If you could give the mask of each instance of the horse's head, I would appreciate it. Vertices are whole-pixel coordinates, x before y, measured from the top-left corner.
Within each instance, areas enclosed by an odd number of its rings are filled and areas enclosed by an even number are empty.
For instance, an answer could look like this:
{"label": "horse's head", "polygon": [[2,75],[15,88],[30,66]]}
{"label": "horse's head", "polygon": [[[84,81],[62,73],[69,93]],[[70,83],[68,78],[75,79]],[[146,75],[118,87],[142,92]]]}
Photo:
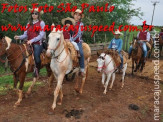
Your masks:
{"label": "horse's head", "polygon": [[97,60],[98,66],[98,67],[97,71],[100,72],[101,72],[105,63],[105,59],[106,55],[105,53],[100,53],[102,54],[97,56],[99,56]]}
{"label": "horse's head", "polygon": [[4,55],[9,48],[10,48],[11,42],[12,41],[9,37],[5,37],[1,39],[0,40],[0,56]]}
{"label": "horse's head", "polygon": [[132,45],[132,49],[134,50],[138,50],[137,49],[138,44],[137,46],[138,43],[138,39],[139,38],[135,37],[134,36],[132,44],[130,45]]}
{"label": "horse's head", "polygon": [[63,32],[58,30],[57,31],[55,27],[51,33],[50,33],[48,37],[49,37],[48,42],[48,48],[46,54],[49,58],[50,57],[55,53],[55,50],[56,52],[58,48],[63,47],[60,45],[63,45],[64,38],[63,37]]}

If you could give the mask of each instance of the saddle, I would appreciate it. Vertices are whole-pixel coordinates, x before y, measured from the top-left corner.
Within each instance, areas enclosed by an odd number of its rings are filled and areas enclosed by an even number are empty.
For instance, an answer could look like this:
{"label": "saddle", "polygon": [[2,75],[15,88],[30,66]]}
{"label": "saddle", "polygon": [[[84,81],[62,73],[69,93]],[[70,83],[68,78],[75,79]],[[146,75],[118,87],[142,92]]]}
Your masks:
{"label": "saddle", "polygon": [[73,61],[73,67],[78,67],[79,66],[79,62],[77,54],[77,52],[74,46],[71,42],[65,41],[64,42],[65,46],[67,47],[70,53],[72,61]]}
{"label": "saddle", "polygon": [[[116,67],[119,67],[121,63],[121,60],[119,55],[117,51],[112,49],[110,49],[105,52],[105,53],[110,55],[112,58],[114,62]],[[123,57],[123,63],[124,65],[127,61],[128,54],[126,52],[122,50],[121,53]]]}
{"label": "saddle", "polygon": [[[34,65],[34,58],[33,60],[34,57],[32,55],[33,51],[32,46],[27,44],[23,44],[25,48],[26,52],[25,50],[26,58],[26,60],[25,65],[27,70],[32,68]],[[41,56],[40,54],[41,62],[41,66],[45,65],[49,63],[51,59],[49,58],[47,58],[46,53],[46,51],[42,51]]]}

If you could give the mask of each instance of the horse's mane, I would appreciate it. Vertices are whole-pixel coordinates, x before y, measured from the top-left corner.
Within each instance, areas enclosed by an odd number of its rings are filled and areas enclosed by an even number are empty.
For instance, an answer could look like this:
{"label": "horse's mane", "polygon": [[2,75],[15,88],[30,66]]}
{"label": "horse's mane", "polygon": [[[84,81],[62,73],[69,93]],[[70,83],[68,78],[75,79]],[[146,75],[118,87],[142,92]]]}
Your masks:
{"label": "horse's mane", "polygon": [[105,53],[110,55],[114,61],[117,66],[121,61],[120,57],[117,51],[112,49],[108,49],[110,50],[105,51]]}

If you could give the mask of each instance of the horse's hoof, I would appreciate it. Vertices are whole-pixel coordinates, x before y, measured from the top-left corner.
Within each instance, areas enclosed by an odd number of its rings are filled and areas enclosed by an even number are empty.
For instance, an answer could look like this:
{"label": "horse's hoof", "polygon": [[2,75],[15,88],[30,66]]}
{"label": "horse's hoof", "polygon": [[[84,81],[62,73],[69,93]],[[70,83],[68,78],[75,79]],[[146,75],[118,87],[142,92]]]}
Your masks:
{"label": "horse's hoof", "polygon": [[109,88],[110,92],[112,89],[113,88]]}
{"label": "horse's hoof", "polygon": [[80,93],[78,88],[75,88],[75,91],[78,93]]}
{"label": "horse's hoof", "polygon": [[57,105],[62,105],[62,102],[57,102]]}
{"label": "horse's hoof", "polygon": [[104,90],[103,94],[106,95],[106,92]]}
{"label": "horse's hoof", "polygon": [[52,105],[52,109],[53,111],[56,107],[56,105]]}
{"label": "horse's hoof", "polygon": [[17,102],[14,104],[14,108],[18,107],[20,104],[21,103]]}
{"label": "horse's hoof", "polygon": [[83,93],[81,89],[79,92],[81,95]]}

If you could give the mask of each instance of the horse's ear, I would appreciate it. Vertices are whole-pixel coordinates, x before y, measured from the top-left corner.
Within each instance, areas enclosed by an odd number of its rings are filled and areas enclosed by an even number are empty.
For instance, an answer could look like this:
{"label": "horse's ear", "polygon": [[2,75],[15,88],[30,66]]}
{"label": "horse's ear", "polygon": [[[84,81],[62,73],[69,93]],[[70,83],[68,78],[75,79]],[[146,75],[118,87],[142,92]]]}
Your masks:
{"label": "horse's ear", "polygon": [[100,56],[99,52],[97,50],[97,56]]}

